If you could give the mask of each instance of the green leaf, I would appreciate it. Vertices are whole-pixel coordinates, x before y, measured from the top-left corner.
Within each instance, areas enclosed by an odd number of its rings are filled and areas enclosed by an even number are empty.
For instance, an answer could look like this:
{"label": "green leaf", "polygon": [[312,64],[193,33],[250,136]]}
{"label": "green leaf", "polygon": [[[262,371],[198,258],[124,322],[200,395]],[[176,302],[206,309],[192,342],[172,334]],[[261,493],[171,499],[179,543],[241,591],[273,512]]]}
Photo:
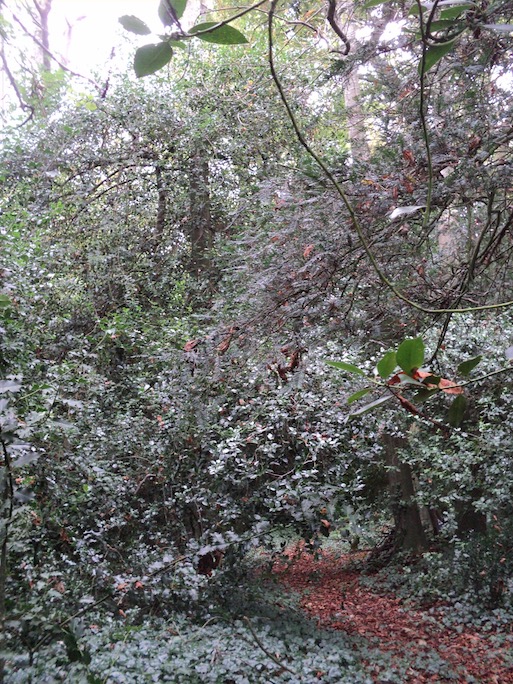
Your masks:
{"label": "green leaf", "polygon": [[459,427],[463,419],[467,405],[467,401],[464,395],[460,394],[454,400],[451,405],[449,409],[448,416],[448,420],[449,424],[453,427]]}
{"label": "green leaf", "polygon": [[141,20],[135,16],[131,15],[125,15],[121,17],[120,16],[119,21],[126,30],[138,35],[147,35],[151,33],[151,31],[145,23]]}
{"label": "green leaf", "polygon": [[5,309],[10,307],[12,303],[10,299],[7,295],[0,295],[0,309]]}
{"label": "green leaf", "polygon": [[457,370],[459,374],[464,376],[468,376],[473,369],[479,364],[482,359],[481,355],[475,357],[463,362],[459,364]]}
{"label": "green leaf", "polygon": [[138,78],[155,73],[169,62],[172,56],[172,49],[167,41],[156,44],[149,44],[139,48],[136,52],[134,60],[134,67],[136,75]]}
{"label": "green leaf", "polygon": [[392,351],[388,351],[377,364],[377,370],[381,378],[386,378],[393,372],[397,365],[396,352]]}
{"label": "green leaf", "polygon": [[394,398],[393,395],[387,395],[376,400],[370,403],[365,405],[359,409],[358,409],[350,414],[349,413],[349,417],[355,417],[371,411],[380,406],[386,402]]}
{"label": "green leaf", "polygon": [[174,40],[169,40],[168,42],[172,49],[173,48],[178,48],[183,50],[187,50],[187,46],[185,42]]}
{"label": "green leaf", "polygon": [[[207,33],[202,33],[196,36],[204,41],[214,43],[228,45],[244,44],[249,42],[240,31],[228,25],[224,25]],[[189,34],[194,35],[212,28],[217,25],[217,22],[206,22],[195,25],[189,30]]]}
{"label": "green leaf", "polygon": [[352,364],[346,362],[332,361],[326,361],[326,364],[340,370],[344,370],[354,374],[358,374],[364,376],[366,372]]}
{"label": "green leaf", "polygon": [[405,373],[410,374],[412,370],[421,367],[424,360],[424,352],[425,350],[422,338],[418,337],[419,338],[407,339],[402,342],[397,351],[396,358],[397,363]]}
{"label": "green leaf", "polygon": [[372,389],[372,388],[368,387],[370,388],[365,388],[358,391],[353,394],[347,399],[347,403],[350,404],[356,401],[364,396],[369,393]]}
{"label": "green leaf", "polygon": [[422,75],[426,73],[447,54],[452,51],[457,39],[452,40],[444,43],[435,44],[428,48],[425,55],[424,64],[421,61],[419,65],[419,73]]}
{"label": "green leaf", "polygon": [[378,6],[384,4],[390,0],[368,0],[368,1],[364,3],[363,8],[366,9],[370,9]]}
{"label": "green leaf", "polygon": [[183,15],[187,4],[187,0],[161,0],[159,5],[158,12],[159,17],[164,25],[165,26],[173,26]]}
{"label": "green leaf", "polygon": [[459,17],[463,12],[469,10],[472,6],[469,4],[461,6],[457,6],[444,9],[440,12],[440,19],[442,20],[451,19],[455,19]]}

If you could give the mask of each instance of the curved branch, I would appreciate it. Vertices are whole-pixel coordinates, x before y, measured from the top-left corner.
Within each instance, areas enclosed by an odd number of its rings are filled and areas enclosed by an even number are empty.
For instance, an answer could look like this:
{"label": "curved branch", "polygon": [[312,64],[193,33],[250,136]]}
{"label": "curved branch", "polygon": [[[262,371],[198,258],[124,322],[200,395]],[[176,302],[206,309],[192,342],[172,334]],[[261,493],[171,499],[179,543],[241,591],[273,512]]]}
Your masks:
{"label": "curved branch", "polygon": [[298,141],[312,159],[316,162],[332,185],[341,199],[349,215],[351,223],[359,239],[373,269],[380,280],[397,298],[413,308],[423,313],[433,315],[460,313],[467,313],[508,308],[513,306],[513,300],[494,304],[457,308],[433,308],[427,307],[411,299],[400,291],[393,282],[389,279],[381,268],[374,254],[371,249],[355,210],[352,204],[342,187],[321,157],[315,152],[306,139],[300,127],[289,103],[282,84],[275,67],[274,52],[273,19],[279,0],[272,0],[268,17],[268,59],[271,75]]}

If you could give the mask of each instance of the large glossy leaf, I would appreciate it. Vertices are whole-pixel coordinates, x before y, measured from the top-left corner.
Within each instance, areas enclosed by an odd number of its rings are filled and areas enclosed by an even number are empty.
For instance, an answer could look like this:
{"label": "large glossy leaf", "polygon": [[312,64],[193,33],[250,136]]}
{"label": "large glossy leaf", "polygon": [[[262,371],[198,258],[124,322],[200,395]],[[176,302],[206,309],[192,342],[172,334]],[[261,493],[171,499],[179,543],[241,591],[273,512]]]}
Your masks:
{"label": "large glossy leaf", "polygon": [[422,338],[418,337],[413,339],[407,339],[402,342],[397,351],[396,357],[397,363],[405,373],[410,374],[412,370],[421,367],[424,360],[424,344]]}
{"label": "large glossy leaf", "polygon": [[445,43],[441,43],[430,46],[426,52],[424,64],[420,63],[419,66],[419,71],[422,75],[426,73],[447,54],[452,51],[457,40],[455,39]]}
{"label": "large glossy leaf", "polygon": [[139,48],[136,52],[134,60],[134,68],[137,77],[141,77],[155,73],[164,66],[169,63],[173,53],[169,43],[165,41],[157,44],[149,44]]}
{"label": "large glossy leaf", "polygon": [[135,16],[131,15],[125,15],[121,17],[120,16],[119,21],[125,29],[135,34],[140,35],[147,35],[151,33],[151,31],[145,23],[141,20]]}
{"label": "large glossy leaf", "polygon": [[466,409],[467,401],[464,395],[458,395],[454,400],[449,408],[448,417],[449,424],[453,427],[459,427],[463,419]]}
{"label": "large glossy leaf", "polygon": [[171,26],[177,22],[183,15],[187,4],[187,0],[161,0],[159,5],[158,12],[159,17],[164,25],[165,26]]}
{"label": "large glossy leaf", "polygon": [[467,360],[459,364],[457,369],[459,374],[464,376],[468,376],[473,369],[479,364],[482,359],[481,355],[472,358]]}
{"label": "large glossy leaf", "polygon": [[396,352],[392,351],[388,351],[377,364],[377,370],[381,378],[387,378],[393,372],[397,365],[396,356]]}
{"label": "large glossy leaf", "polygon": [[216,26],[216,22],[207,22],[198,24],[191,28],[189,32],[191,35],[195,35],[202,40],[208,42],[227,45],[245,44],[249,42],[242,33],[231,26],[227,25],[222,26],[207,33],[201,33]]}
{"label": "large glossy leaf", "polygon": [[346,362],[334,361],[326,361],[326,364],[337,369],[346,371],[354,374],[365,375],[366,372],[352,364]]}

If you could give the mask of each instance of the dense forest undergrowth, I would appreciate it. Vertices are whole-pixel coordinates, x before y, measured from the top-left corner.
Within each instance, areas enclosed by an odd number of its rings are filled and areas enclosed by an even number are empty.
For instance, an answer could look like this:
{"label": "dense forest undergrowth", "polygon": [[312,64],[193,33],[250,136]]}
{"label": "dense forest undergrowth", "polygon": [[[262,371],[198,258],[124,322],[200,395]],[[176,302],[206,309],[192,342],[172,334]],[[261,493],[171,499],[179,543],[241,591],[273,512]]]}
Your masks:
{"label": "dense forest undergrowth", "polygon": [[130,33],[136,80],[126,65],[81,81],[52,50],[47,21],[52,2],[1,2],[1,62],[13,99],[3,100],[0,187],[0,448],[1,452],[0,681],[15,683],[244,682],[513,682],[511,638],[513,619],[513,301],[513,150],[511,62],[513,4],[468,1],[335,3],[272,3],[234,10],[163,0],[154,7],[163,32],[156,35],[137,17],[123,16],[120,25]]}

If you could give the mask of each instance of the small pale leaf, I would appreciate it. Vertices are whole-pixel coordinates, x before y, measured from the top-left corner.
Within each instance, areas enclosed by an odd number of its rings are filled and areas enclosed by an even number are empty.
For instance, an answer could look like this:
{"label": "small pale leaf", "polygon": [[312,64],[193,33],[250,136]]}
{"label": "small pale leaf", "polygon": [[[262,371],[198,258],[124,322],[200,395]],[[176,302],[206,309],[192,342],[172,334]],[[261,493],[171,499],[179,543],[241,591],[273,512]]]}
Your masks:
{"label": "small pale leaf", "polygon": [[420,210],[425,208],[426,205],[414,205],[410,206],[407,206],[394,209],[390,215],[389,219],[394,220],[405,216],[410,215]]}
{"label": "small pale leaf", "polygon": [[506,358],[510,361],[513,361],[513,346],[509,346],[505,351]]}
{"label": "small pale leaf", "polygon": [[137,17],[132,15],[125,15],[121,17],[120,16],[119,21],[126,30],[138,35],[147,35],[151,33],[151,31],[145,23]]}
{"label": "small pale leaf", "polygon": [[513,33],[513,24],[481,24],[482,28],[490,30],[495,32],[508,34]]}
{"label": "small pale leaf", "polygon": [[346,362],[334,361],[326,361],[326,364],[337,369],[346,371],[354,374],[365,375],[366,372],[352,364]]}
{"label": "small pale leaf", "polygon": [[17,392],[22,388],[22,383],[14,380],[6,380],[4,381],[0,381],[0,393],[11,392]]}
{"label": "small pale leaf", "polygon": [[365,405],[359,409],[358,409],[350,414],[349,413],[349,417],[355,417],[371,411],[377,408],[393,398],[393,395],[387,395],[376,400],[370,403]]}

